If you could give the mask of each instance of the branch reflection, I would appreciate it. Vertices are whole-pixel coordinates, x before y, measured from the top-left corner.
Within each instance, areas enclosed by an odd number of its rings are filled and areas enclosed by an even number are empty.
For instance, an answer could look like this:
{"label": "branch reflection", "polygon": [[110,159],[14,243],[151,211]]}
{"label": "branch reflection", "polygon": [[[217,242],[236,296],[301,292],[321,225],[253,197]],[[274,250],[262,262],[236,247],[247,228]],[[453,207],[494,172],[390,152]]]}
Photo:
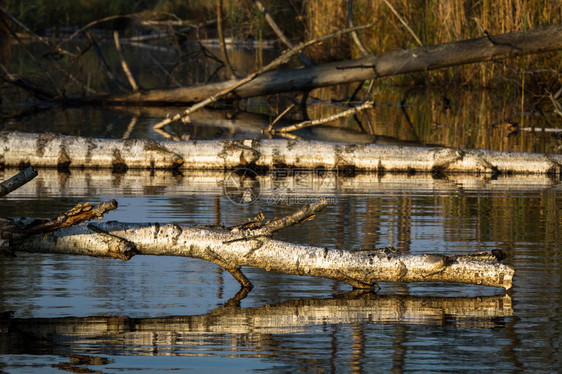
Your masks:
{"label": "branch reflection", "polygon": [[[2,353],[23,353],[30,354],[51,351],[56,354],[82,354],[100,350],[116,354],[211,356],[221,354],[225,350],[237,355],[247,353],[255,357],[267,356],[276,350],[275,337],[302,333],[311,328],[334,326],[351,326],[353,335],[370,325],[392,325],[459,326],[471,328],[496,328],[504,326],[504,319],[513,315],[511,297],[507,295],[476,297],[426,297],[402,295],[382,295],[354,291],[331,298],[292,300],[280,303],[240,309],[239,302],[244,295],[239,294],[223,306],[202,315],[171,316],[148,318],[133,318],[125,316],[108,316],[41,318],[5,318],[3,322]],[[213,347],[201,348],[209,345]]]}

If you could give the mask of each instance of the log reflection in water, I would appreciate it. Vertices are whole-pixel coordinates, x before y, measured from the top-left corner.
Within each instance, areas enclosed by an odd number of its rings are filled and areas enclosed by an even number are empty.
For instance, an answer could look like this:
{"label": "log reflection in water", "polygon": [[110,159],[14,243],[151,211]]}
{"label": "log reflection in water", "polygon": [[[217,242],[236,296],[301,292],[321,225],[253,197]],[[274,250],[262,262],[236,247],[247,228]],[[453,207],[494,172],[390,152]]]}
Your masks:
{"label": "log reflection in water", "polygon": [[[260,198],[266,200],[273,195],[329,196],[335,193],[372,194],[401,191],[419,192],[492,191],[502,192],[509,191],[549,191],[562,189],[561,179],[545,175],[501,175],[495,178],[483,175],[452,174],[443,179],[427,174],[415,174],[417,175],[364,173],[349,176],[342,172],[305,169],[293,171],[279,169],[270,173],[255,176],[255,181],[260,190]],[[188,170],[177,173],[161,170],[129,170],[124,173],[111,173],[106,170],[86,170],[74,169],[69,172],[63,172],[53,169],[42,169],[35,179],[10,194],[5,199],[17,198],[23,196],[78,196],[116,194],[130,195],[163,194],[171,196],[179,194],[192,193],[209,196],[223,195],[225,181],[230,178],[249,178],[245,175],[222,171]],[[0,170],[0,181],[16,173],[16,169]]]}
{"label": "log reflection in water", "polygon": [[[212,348],[206,354],[223,349],[228,351],[235,346],[254,346],[253,354],[266,356],[277,349],[272,335],[298,333],[317,326],[348,324],[402,324],[436,326],[452,325],[473,328],[492,328],[503,327],[505,318],[514,315],[509,295],[477,297],[425,297],[402,295],[380,295],[355,291],[327,299],[308,299],[287,301],[282,303],[244,309],[237,306],[220,307],[204,315],[175,316],[151,318],[132,318],[125,316],[108,316],[14,319],[6,320],[7,333],[2,334],[3,344],[11,353],[21,348],[28,354],[30,347],[40,350],[48,346],[56,347],[58,354],[70,349],[77,354],[95,345],[97,350],[101,349],[120,354],[133,353],[147,355],[172,354],[177,355],[197,355],[197,346],[212,344],[213,337],[224,342],[224,346]],[[240,349],[232,350],[239,356]]]}

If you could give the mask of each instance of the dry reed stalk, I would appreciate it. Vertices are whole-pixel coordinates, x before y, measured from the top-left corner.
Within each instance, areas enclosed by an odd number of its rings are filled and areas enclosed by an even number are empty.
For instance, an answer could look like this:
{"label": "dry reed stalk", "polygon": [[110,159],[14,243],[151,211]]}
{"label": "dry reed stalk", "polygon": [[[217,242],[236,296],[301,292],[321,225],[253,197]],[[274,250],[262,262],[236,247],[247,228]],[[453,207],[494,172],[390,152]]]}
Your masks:
{"label": "dry reed stalk", "polygon": [[[515,31],[520,31],[543,25],[562,24],[562,2],[558,0],[531,1],[519,0],[484,0],[477,2],[466,0],[447,0],[435,1],[411,0],[387,0],[420,38],[424,44],[428,45],[483,36],[486,32],[492,35]],[[375,27],[361,32],[361,38],[368,49],[378,53],[403,48],[413,47],[415,43],[410,34],[383,1],[361,0],[353,0],[353,10],[356,24],[378,21]],[[537,70],[549,67],[555,70],[560,68],[550,53],[511,61],[509,66],[491,63],[466,66],[432,72],[424,75],[424,79],[437,83],[453,81],[457,83],[484,86],[506,82],[506,77],[513,77],[513,70]],[[347,11],[346,1],[335,1],[328,4],[319,0],[306,0],[309,32],[313,36],[325,29],[346,23],[343,17]],[[362,55],[349,39],[339,39],[339,45],[320,46],[327,49],[326,56],[341,60],[344,53],[334,54],[332,50],[349,51],[355,57]],[[406,76],[397,80],[412,82],[412,76]],[[534,82],[528,77],[526,86]],[[342,18],[340,22],[338,16]]]}

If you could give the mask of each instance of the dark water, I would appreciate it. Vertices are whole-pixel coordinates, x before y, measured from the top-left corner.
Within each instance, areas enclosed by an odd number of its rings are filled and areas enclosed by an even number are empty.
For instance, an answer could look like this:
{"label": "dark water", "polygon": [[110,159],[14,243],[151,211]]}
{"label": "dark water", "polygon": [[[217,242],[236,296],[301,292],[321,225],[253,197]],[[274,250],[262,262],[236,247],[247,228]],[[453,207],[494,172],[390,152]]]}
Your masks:
{"label": "dark water", "polygon": [[[279,217],[322,195],[332,203],[316,219],[278,234],[277,238],[294,242],[349,249],[370,248],[390,245],[409,253],[437,252],[456,253],[502,248],[509,256],[506,262],[516,267],[513,289],[507,293],[500,289],[460,284],[383,284],[377,294],[355,294],[348,285],[325,279],[282,275],[251,268],[243,270],[257,287],[243,299],[237,299],[238,286],[231,276],[212,264],[193,259],[139,256],[127,262],[83,257],[26,254],[0,259],[1,311],[14,311],[14,317],[2,319],[0,365],[5,372],[79,371],[120,372],[186,370],[212,372],[331,372],[428,372],[443,371],[554,372],[562,370],[560,350],[562,321],[561,302],[562,182],[544,177],[501,177],[495,180],[466,176],[437,179],[426,176],[361,175],[354,178],[333,174],[321,183],[314,173],[300,179],[267,175],[260,177],[259,199],[250,205],[235,204],[223,193],[222,184],[228,175],[210,172],[175,175],[165,172],[129,172],[123,175],[91,171],[72,171],[71,175],[45,170],[30,184],[0,200],[1,215],[50,217],[82,201],[97,202],[114,198],[121,204],[105,218],[133,222],[148,221],[234,225],[262,211],[268,217]],[[14,172],[3,171],[0,180]]]}
{"label": "dark water", "polygon": [[[501,248],[508,255],[505,261],[516,268],[512,291],[461,284],[382,284],[378,293],[356,294],[348,285],[325,279],[282,275],[251,268],[242,269],[256,287],[249,295],[240,294],[236,280],[215,265],[194,259],[138,256],[126,261],[54,255],[20,254],[15,258],[0,257],[0,329],[0,372],[166,372],[173,370],[197,372],[358,373],[385,372],[561,372],[562,286],[562,183],[559,177],[501,176],[497,178],[455,175],[440,179],[422,175],[360,175],[353,177],[335,173],[261,176],[254,187],[260,198],[251,204],[235,204],[222,188],[229,175],[210,172],[182,173],[128,171],[124,174],[74,170],[70,174],[41,169],[37,179],[0,200],[0,216],[53,217],[78,203],[117,199],[119,207],[104,219],[134,222],[237,225],[262,211],[267,218],[280,217],[323,195],[331,204],[314,219],[276,234],[276,238],[293,242],[353,250],[390,246],[409,253],[463,253]],[[420,95],[387,87],[384,82],[377,88],[376,107],[352,120],[341,121],[338,128],[319,127],[300,132],[299,136],[329,141],[372,142],[384,144],[431,144],[516,151],[559,152],[561,144],[557,136],[513,130],[507,123],[517,120],[526,126],[556,127],[558,119],[549,113],[537,117],[504,92],[424,92]],[[45,107],[2,84],[2,130],[58,133],[113,138],[131,137],[165,139],[153,130],[151,126],[178,108],[99,108]],[[240,105],[254,114],[224,109],[194,113],[190,123],[168,126],[171,137],[199,139],[261,137],[261,131],[287,104],[278,98],[266,104],[253,99]],[[216,69],[201,61],[201,52],[124,48],[140,83],[145,88],[172,84],[171,75],[182,84],[192,83]],[[98,91],[113,91],[94,53],[72,72]],[[346,96],[350,91],[332,89],[312,92],[309,113],[313,119],[342,109],[325,101]],[[15,47],[7,65],[12,73],[24,74],[37,68]],[[269,60],[253,52],[241,51],[230,59],[243,70],[251,71],[258,60]],[[137,66],[150,56],[162,62],[172,75]],[[118,57],[108,48],[106,57],[118,71]],[[66,79],[68,92],[79,94],[81,88]],[[16,170],[2,170],[0,181],[16,174]]]}

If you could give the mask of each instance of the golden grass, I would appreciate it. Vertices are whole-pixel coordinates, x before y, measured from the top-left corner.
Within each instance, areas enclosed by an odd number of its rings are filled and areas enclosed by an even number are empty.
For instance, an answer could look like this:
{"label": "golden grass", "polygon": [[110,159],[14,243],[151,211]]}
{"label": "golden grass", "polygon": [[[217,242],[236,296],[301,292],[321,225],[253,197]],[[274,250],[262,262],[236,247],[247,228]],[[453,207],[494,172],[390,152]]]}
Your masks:
{"label": "golden grass", "polygon": [[[497,34],[530,29],[538,26],[562,23],[562,1],[558,0],[431,0],[388,0],[407,22],[424,44],[428,45],[483,36],[485,32]],[[353,7],[355,24],[362,24],[374,21],[378,21],[374,28],[360,33],[360,38],[371,52],[376,53],[403,48],[412,48],[417,46],[415,40],[392,12],[383,0],[354,0]],[[508,67],[498,64],[480,64],[438,71],[424,76],[430,81],[424,83],[446,83],[473,84],[484,86],[497,83],[497,78],[502,79],[502,75],[512,73],[512,69],[523,70],[535,70],[547,68],[560,69],[560,58],[552,59],[557,54],[549,54],[526,57],[512,61]],[[305,0],[307,12],[308,38],[313,38],[347,25],[347,0],[339,0],[328,2],[320,0]],[[326,53],[321,57],[321,49],[317,48],[312,55],[321,60],[357,57],[360,53],[348,36],[322,46]]]}

